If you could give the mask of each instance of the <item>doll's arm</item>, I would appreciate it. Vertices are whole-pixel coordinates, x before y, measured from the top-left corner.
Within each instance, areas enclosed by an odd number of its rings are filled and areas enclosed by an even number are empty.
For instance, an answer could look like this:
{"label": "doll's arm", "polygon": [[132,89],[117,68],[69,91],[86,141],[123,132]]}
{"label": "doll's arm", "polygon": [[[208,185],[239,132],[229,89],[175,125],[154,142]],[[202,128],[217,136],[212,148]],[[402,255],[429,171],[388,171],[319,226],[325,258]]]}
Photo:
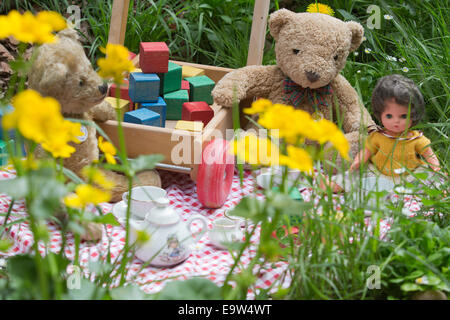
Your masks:
{"label": "doll's arm", "polygon": [[372,154],[370,150],[366,147],[366,148],[362,150],[358,153],[349,169],[350,171],[354,171],[358,169],[360,167],[361,163],[361,162],[366,163],[370,158]]}
{"label": "doll's arm", "polygon": [[421,154],[422,156],[425,160],[435,172],[440,170],[440,165],[439,161],[431,148],[432,147],[426,147]]}

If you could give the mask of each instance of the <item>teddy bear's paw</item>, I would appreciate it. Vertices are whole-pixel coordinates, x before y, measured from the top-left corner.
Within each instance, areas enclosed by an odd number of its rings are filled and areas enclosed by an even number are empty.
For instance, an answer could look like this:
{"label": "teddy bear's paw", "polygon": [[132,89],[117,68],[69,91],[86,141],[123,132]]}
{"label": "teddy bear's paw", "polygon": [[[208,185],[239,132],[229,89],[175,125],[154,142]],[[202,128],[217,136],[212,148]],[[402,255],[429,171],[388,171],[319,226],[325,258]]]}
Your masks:
{"label": "teddy bear's paw", "polygon": [[83,223],[83,228],[84,226],[85,231],[81,236],[81,240],[90,241],[96,241],[101,239],[102,237],[102,225],[97,223],[91,222],[87,222],[89,223]]}
{"label": "teddy bear's paw", "polygon": [[161,179],[159,173],[155,170],[147,170],[149,171],[144,171],[137,174],[136,178],[133,183],[133,187],[136,186],[152,186],[161,187],[162,183],[161,184]]}
{"label": "teddy bear's paw", "polygon": [[212,94],[215,103],[221,106],[226,107],[232,107],[233,102],[233,98],[230,94],[230,90],[223,88],[217,87],[213,90]]}

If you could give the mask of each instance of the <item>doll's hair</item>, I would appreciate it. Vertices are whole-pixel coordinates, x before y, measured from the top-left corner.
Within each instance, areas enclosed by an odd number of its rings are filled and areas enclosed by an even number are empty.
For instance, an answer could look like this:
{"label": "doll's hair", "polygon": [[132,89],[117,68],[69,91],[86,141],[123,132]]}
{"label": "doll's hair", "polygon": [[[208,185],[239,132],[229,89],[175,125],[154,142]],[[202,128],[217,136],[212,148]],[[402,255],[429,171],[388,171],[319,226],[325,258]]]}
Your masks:
{"label": "doll's hair", "polygon": [[423,97],[419,89],[413,81],[401,75],[393,74],[381,78],[376,85],[372,94],[372,108],[374,116],[381,122],[381,115],[385,108],[385,101],[393,98],[396,103],[410,108],[410,114],[411,126],[415,126],[422,118],[425,112],[425,105]]}

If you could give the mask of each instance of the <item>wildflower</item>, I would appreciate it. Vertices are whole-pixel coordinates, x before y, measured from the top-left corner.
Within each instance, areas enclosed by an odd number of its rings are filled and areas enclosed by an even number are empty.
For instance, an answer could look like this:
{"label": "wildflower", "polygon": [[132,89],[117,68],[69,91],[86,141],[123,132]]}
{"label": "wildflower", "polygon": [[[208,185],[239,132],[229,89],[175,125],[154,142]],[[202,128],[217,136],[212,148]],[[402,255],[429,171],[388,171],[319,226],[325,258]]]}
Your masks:
{"label": "wildflower", "polygon": [[313,162],[311,157],[308,152],[304,149],[295,147],[288,144],[287,149],[287,156],[283,155],[280,155],[280,164],[289,166],[289,168],[301,170],[299,171],[310,173],[313,168]]}
{"label": "wildflower", "polygon": [[107,44],[106,48],[100,48],[101,51],[106,54],[106,58],[100,58],[97,63],[100,68],[99,75],[104,78],[113,78],[115,83],[121,84],[124,78],[123,75],[124,72],[130,72],[135,69],[132,62],[129,59],[129,54],[127,48],[121,45],[115,44]]}
{"label": "wildflower", "polygon": [[102,136],[99,136],[98,141],[98,145],[101,151],[105,154],[106,160],[107,162],[111,164],[115,164],[117,163],[114,157],[115,156],[117,152],[114,146],[109,142],[104,140]]}
{"label": "wildflower", "polygon": [[392,56],[388,56],[385,58],[389,61],[397,61],[397,58]]}
{"label": "wildflower", "polygon": [[384,14],[384,19],[387,20],[392,20],[393,18],[393,16],[391,15],[386,14],[385,16]]}
{"label": "wildflower", "polygon": [[87,166],[82,169],[82,176],[87,179],[89,183],[94,183],[99,186],[107,190],[109,190],[113,188],[115,184],[112,181],[108,180],[101,170],[95,167],[89,166]]}
{"label": "wildflower", "polygon": [[354,56],[358,56],[359,54],[359,52],[355,51],[354,54]]}
{"label": "wildflower", "polygon": [[402,57],[397,60],[402,63],[406,61],[406,59]]}
{"label": "wildflower", "polygon": [[369,48],[367,48],[364,50],[366,54],[369,54],[373,51]]}
{"label": "wildflower", "polygon": [[111,197],[110,193],[99,189],[88,184],[81,184],[76,187],[74,194],[69,195],[64,198],[64,202],[68,207],[81,209],[86,207],[89,204],[97,205],[98,204],[109,201]]}
{"label": "wildflower", "polygon": [[252,103],[251,108],[245,108],[243,109],[244,113],[251,114],[263,113],[269,109],[272,105],[272,103],[270,100],[264,99],[258,99]]}
{"label": "wildflower", "polygon": [[401,70],[406,73],[409,71],[409,68],[405,67],[404,66]]}
{"label": "wildflower", "polygon": [[241,160],[249,164],[258,165],[263,165],[270,166],[278,164],[279,151],[277,146],[273,144],[271,140],[267,138],[260,138],[253,134],[248,134],[243,137],[239,139],[233,141],[231,145],[230,151],[235,155]]}
{"label": "wildflower", "polygon": [[425,284],[425,285],[429,284],[428,278],[427,276],[423,276],[421,277],[416,279],[415,282],[418,284]]}
{"label": "wildflower", "polygon": [[37,21],[38,21],[42,23],[50,25],[52,27],[53,31],[60,31],[66,28],[67,28],[67,24],[65,20],[59,13],[52,11],[40,11],[36,16]]}
{"label": "wildflower", "polygon": [[363,42],[367,40],[367,39],[364,35],[362,39]]}
{"label": "wildflower", "polygon": [[278,129],[279,136],[276,138],[284,138],[290,143],[295,143],[297,138],[298,132],[298,127],[295,121],[286,121],[286,119],[294,119],[295,109],[291,106],[280,104],[275,104],[263,114],[259,116],[258,123],[264,127],[271,130],[274,129]]}
{"label": "wildflower", "polygon": [[334,13],[333,9],[329,6],[324,4],[318,3],[313,3],[309,5],[308,6],[306,11],[312,13],[319,13],[326,14],[332,16],[334,15]]}

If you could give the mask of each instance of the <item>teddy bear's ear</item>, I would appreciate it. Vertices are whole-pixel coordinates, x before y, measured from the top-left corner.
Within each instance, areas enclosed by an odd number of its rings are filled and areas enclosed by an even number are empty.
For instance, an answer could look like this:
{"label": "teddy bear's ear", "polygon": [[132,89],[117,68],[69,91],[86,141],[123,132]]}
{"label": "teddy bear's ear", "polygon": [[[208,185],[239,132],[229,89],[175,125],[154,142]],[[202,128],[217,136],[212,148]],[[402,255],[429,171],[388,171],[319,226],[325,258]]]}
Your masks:
{"label": "teddy bear's ear", "polygon": [[354,51],[359,47],[362,42],[363,37],[364,33],[364,28],[359,23],[352,21],[346,22],[346,24],[350,32],[351,30],[352,36],[350,50],[350,51]]}
{"label": "teddy bear's ear", "polygon": [[269,18],[269,23],[270,33],[275,40],[279,39],[278,38],[279,33],[282,28],[288,21],[293,19],[295,13],[286,9],[280,9],[271,14]]}
{"label": "teddy bear's ear", "polygon": [[72,39],[78,41],[79,39],[77,31],[74,29],[69,27],[69,28],[64,29],[57,33],[58,36],[63,37],[71,38]]}

